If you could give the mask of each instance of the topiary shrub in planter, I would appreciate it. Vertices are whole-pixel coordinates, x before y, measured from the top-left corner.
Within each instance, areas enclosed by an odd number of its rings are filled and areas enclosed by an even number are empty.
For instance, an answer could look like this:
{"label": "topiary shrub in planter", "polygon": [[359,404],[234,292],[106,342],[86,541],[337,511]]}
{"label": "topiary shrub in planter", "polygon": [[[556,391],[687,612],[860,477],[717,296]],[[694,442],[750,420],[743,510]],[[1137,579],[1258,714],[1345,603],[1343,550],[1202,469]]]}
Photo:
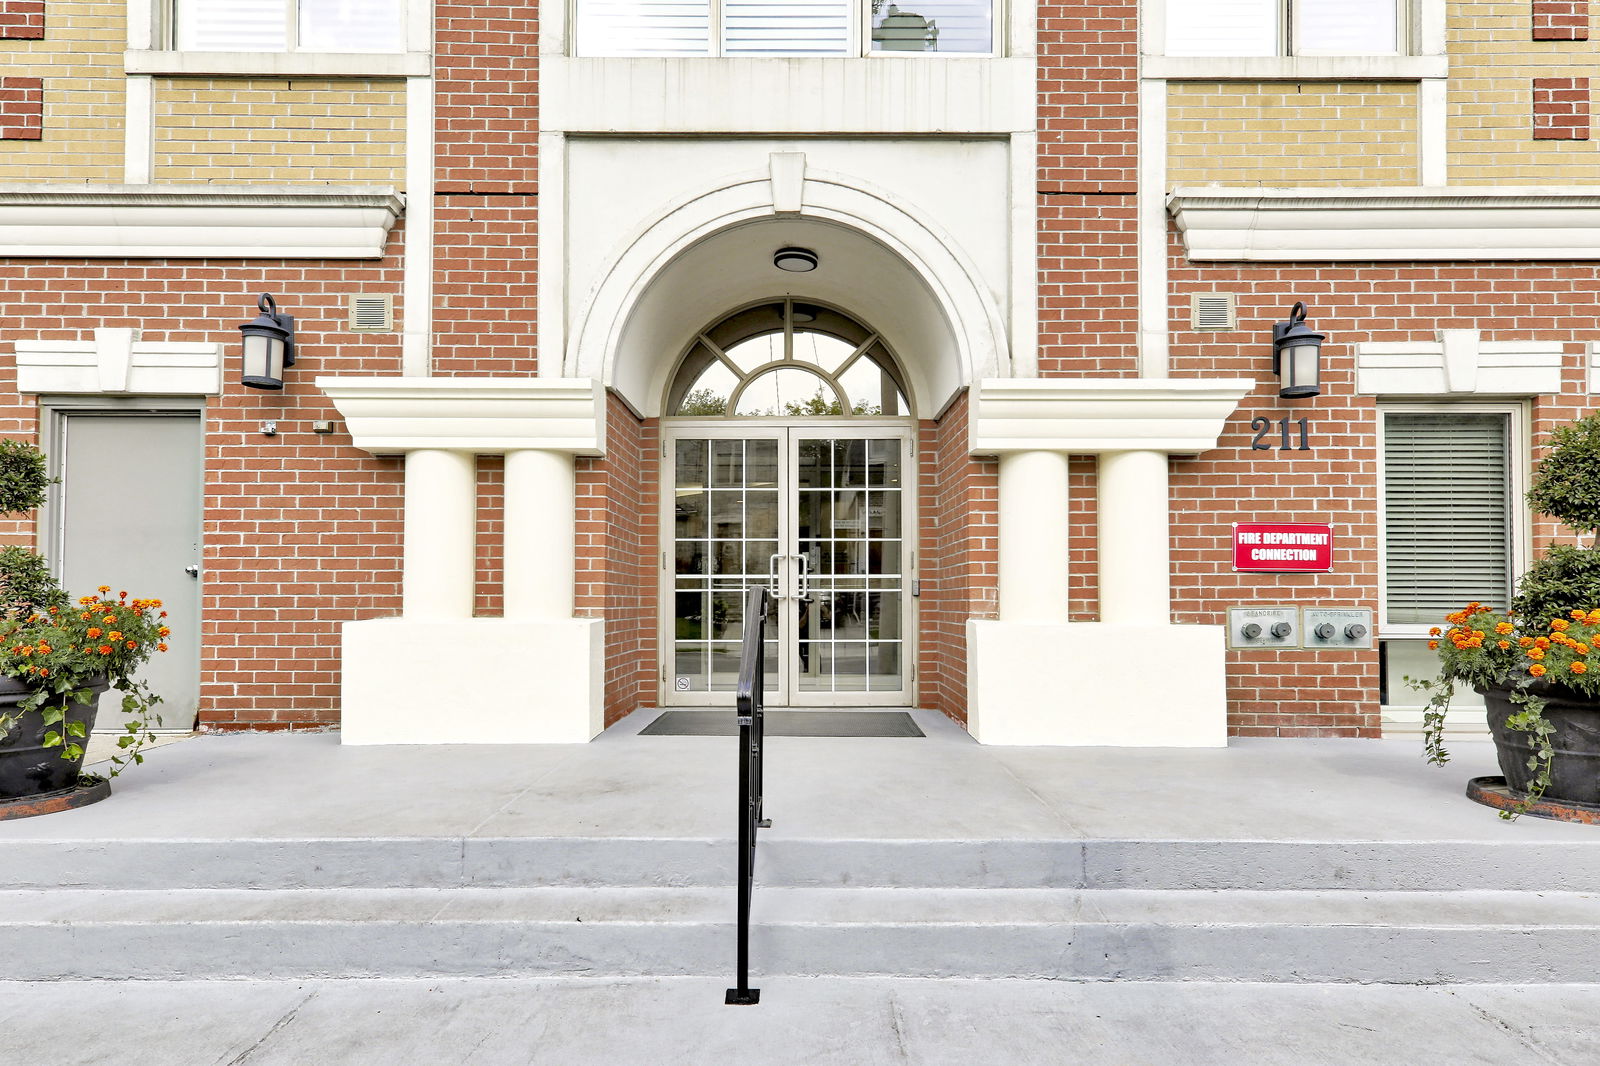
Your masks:
{"label": "topiary shrub in planter", "polygon": [[1593,546],[1600,523],[1600,413],[1554,431],[1546,457],[1538,464],[1527,499],[1534,510],[1558,519],[1580,535],[1589,534],[1591,547],[1552,545],[1521,579],[1518,591],[1505,614],[1475,602],[1445,618],[1448,628],[1435,628],[1429,646],[1439,652],[1441,668],[1437,679],[1414,683],[1430,695],[1424,721],[1425,754],[1430,761],[1442,766],[1450,758],[1442,743],[1443,724],[1456,686],[1464,684],[1484,694],[1498,759],[1507,784],[1521,799],[1501,816],[1514,817],[1547,796],[1572,803],[1600,806],[1600,551]]}

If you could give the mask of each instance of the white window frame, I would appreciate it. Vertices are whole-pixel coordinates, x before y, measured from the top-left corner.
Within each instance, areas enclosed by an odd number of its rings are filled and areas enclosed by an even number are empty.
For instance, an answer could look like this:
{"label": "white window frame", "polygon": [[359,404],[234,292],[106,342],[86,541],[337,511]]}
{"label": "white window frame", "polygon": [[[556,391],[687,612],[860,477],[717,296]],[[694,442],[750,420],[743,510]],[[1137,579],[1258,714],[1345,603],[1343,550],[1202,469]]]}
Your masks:
{"label": "white window frame", "polygon": [[660,56],[617,56],[604,53],[586,53],[579,50],[578,31],[578,9],[585,0],[568,0],[567,9],[571,55],[577,58],[604,59],[669,59],[736,58],[740,59],[789,58],[824,59],[861,58],[910,60],[996,58],[1004,55],[1009,23],[1009,0],[989,0],[991,11],[991,40],[988,52],[917,52],[873,49],[871,39],[870,0],[851,0],[849,14],[851,25],[849,36],[853,50],[832,55],[820,55],[816,53],[766,53],[750,56],[730,56],[723,50],[723,0],[710,0],[710,48],[704,55]]}
{"label": "white window frame", "polygon": [[[1513,593],[1531,561],[1531,513],[1525,502],[1532,462],[1531,415],[1528,401],[1480,402],[1414,401],[1386,401],[1378,403],[1376,424],[1379,639],[1383,641],[1420,641],[1429,639],[1429,629],[1441,623],[1390,623],[1388,618],[1385,436],[1386,416],[1391,413],[1499,414],[1508,416],[1507,435],[1510,453],[1507,457],[1511,523],[1508,565]],[[1385,703],[1382,708],[1386,717],[1405,722],[1407,732],[1425,700],[1419,694],[1412,703]],[[1390,678],[1390,695],[1397,691],[1397,679]]]}
{"label": "white window frame", "polygon": [[[403,47],[400,51],[355,53],[300,50],[265,52],[181,51],[176,48],[176,0],[129,0],[127,7],[128,48],[124,55],[125,74],[136,76],[163,75],[241,75],[398,78],[430,76],[432,69],[433,6],[430,0],[403,0]],[[291,17],[290,41],[298,31],[296,18]],[[285,0],[286,12],[298,0]]]}
{"label": "white window frame", "polygon": [[[1351,53],[1304,47],[1298,43],[1298,26],[1295,11],[1303,0],[1273,0],[1277,11],[1277,24],[1275,36],[1277,41],[1276,58],[1315,57],[1350,57]],[[1392,52],[1371,53],[1365,54],[1376,59],[1413,54],[1411,45],[1416,35],[1416,14],[1418,6],[1416,0],[1395,0],[1396,30],[1396,49]],[[1160,35],[1150,51],[1165,55],[1167,47],[1165,7],[1163,4],[1160,21]],[[1188,58],[1221,59],[1248,58],[1273,58],[1260,56],[1218,57],[1179,57]],[[1166,3],[1182,3],[1186,0],[1166,0]]]}

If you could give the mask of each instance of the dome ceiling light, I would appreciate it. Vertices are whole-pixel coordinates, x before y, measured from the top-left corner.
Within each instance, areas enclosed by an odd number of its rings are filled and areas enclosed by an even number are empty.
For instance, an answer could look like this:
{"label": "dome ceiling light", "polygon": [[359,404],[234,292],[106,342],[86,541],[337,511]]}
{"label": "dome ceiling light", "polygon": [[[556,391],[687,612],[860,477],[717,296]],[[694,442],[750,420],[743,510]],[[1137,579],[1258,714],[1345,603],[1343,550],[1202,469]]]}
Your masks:
{"label": "dome ceiling light", "polygon": [[818,255],[812,250],[796,247],[783,247],[774,253],[773,264],[779,269],[791,272],[808,272],[816,269],[819,263]]}

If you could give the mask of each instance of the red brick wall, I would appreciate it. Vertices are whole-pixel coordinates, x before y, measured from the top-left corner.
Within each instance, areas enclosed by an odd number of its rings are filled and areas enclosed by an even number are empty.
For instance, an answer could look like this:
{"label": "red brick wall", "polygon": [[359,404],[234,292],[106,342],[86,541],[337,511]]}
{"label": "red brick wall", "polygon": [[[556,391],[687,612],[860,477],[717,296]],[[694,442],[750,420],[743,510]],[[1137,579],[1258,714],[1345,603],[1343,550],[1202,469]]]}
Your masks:
{"label": "red brick wall", "polygon": [[[224,394],[207,400],[203,540],[201,725],[211,728],[287,729],[336,723],[340,680],[339,626],[344,621],[399,612],[402,465],[398,459],[378,460],[353,447],[332,405],[312,383],[317,375],[395,373],[400,366],[397,336],[349,333],[346,298],[352,291],[399,294],[401,237],[397,230],[385,259],[376,262],[288,261],[10,260],[0,265],[0,319],[10,323],[0,357],[11,355],[10,338],[83,339],[97,327],[138,327],[145,341],[217,341],[225,346]],[[281,309],[296,316],[298,360],[282,393],[246,389],[237,383],[237,325],[254,317],[256,297],[264,291],[277,295]],[[4,359],[0,425],[24,437],[37,433],[37,399],[15,394],[14,362]],[[335,420],[334,434],[313,434],[313,420]],[[264,438],[259,426],[276,420],[279,435]]]}
{"label": "red brick wall", "polygon": [[538,372],[535,345],[537,212],[533,196],[461,194],[442,195],[436,198],[434,252],[434,372],[444,376],[532,376]]}
{"label": "red brick wall", "polygon": [[505,501],[505,457],[498,455],[479,455],[477,459],[477,489],[476,500],[474,617],[502,617],[504,613],[503,585],[505,549],[504,507]]}
{"label": "red brick wall", "polygon": [[43,39],[45,31],[45,0],[0,0],[0,40]]}
{"label": "red brick wall", "polygon": [[916,603],[918,635],[918,706],[938,710],[960,723],[967,720],[967,619],[994,617],[996,603],[998,466],[995,459],[973,459],[968,453],[969,398],[964,394],[957,398],[937,421],[923,421],[919,428],[918,574],[920,593]]}
{"label": "red brick wall", "polygon": [[[1220,265],[1187,263],[1173,244],[1171,311],[1174,376],[1250,377],[1259,383],[1230,420],[1216,451],[1173,465],[1174,613],[1178,623],[1222,624],[1228,606],[1280,604],[1377,608],[1379,530],[1376,407],[1374,398],[1355,395],[1355,345],[1362,341],[1433,341],[1439,329],[1477,328],[1486,341],[1544,339],[1562,342],[1568,354],[1562,398],[1535,404],[1535,439],[1594,405],[1584,392],[1582,342],[1591,338],[1600,307],[1600,281],[1589,264],[1348,264]],[[1237,734],[1253,735],[1373,736],[1379,732],[1377,652],[1230,651],[1230,725]],[[1256,575],[1231,572],[1230,523],[1265,519],[1333,523],[1336,537],[1333,573],[1322,575]],[[1270,328],[1297,298],[1307,303],[1310,324],[1325,334],[1322,395],[1310,400],[1282,401],[1270,371]],[[1239,300],[1239,330],[1229,333],[1198,333],[1187,327],[1189,294],[1196,291],[1234,292]],[[1313,451],[1251,450],[1252,417],[1276,420],[1309,418]],[[1554,530],[1545,524],[1535,529],[1535,544],[1546,544]]]}
{"label": "red brick wall", "polygon": [[1580,41],[1589,39],[1589,0],[1532,0],[1532,40],[1563,40]]}
{"label": "red brick wall", "polygon": [[608,726],[639,707],[655,705],[658,691],[659,559],[659,519],[660,437],[658,420],[640,420],[614,393],[608,400],[606,457],[578,460],[578,512],[576,610],[580,616],[605,618],[605,721]]}
{"label": "red brick wall", "polygon": [[1038,9],[1039,331],[1038,359],[1041,376],[1130,375],[1136,373],[1136,303],[1137,242],[1134,195],[1137,181],[1137,5],[1133,3],[1057,3],[1042,3]]}
{"label": "red brick wall", "polygon": [[1590,88],[1589,78],[1566,78],[1537,78],[1533,80],[1532,122],[1534,139],[1562,139],[1589,140],[1591,123]]}
{"label": "red brick wall", "polygon": [[35,77],[2,77],[0,81],[0,139],[37,140],[42,138],[43,112],[42,79]]}

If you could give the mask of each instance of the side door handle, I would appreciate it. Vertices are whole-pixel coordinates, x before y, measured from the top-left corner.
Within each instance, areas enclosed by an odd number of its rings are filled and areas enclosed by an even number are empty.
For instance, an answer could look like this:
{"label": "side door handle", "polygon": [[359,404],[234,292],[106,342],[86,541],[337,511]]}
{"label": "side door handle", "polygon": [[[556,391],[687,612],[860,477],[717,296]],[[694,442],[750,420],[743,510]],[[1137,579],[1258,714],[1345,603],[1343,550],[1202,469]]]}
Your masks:
{"label": "side door handle", "polygon": [[184,567],[185,573],[192,578],[197,578],[199,573],[199,566],[196,564],[192,564]]}

